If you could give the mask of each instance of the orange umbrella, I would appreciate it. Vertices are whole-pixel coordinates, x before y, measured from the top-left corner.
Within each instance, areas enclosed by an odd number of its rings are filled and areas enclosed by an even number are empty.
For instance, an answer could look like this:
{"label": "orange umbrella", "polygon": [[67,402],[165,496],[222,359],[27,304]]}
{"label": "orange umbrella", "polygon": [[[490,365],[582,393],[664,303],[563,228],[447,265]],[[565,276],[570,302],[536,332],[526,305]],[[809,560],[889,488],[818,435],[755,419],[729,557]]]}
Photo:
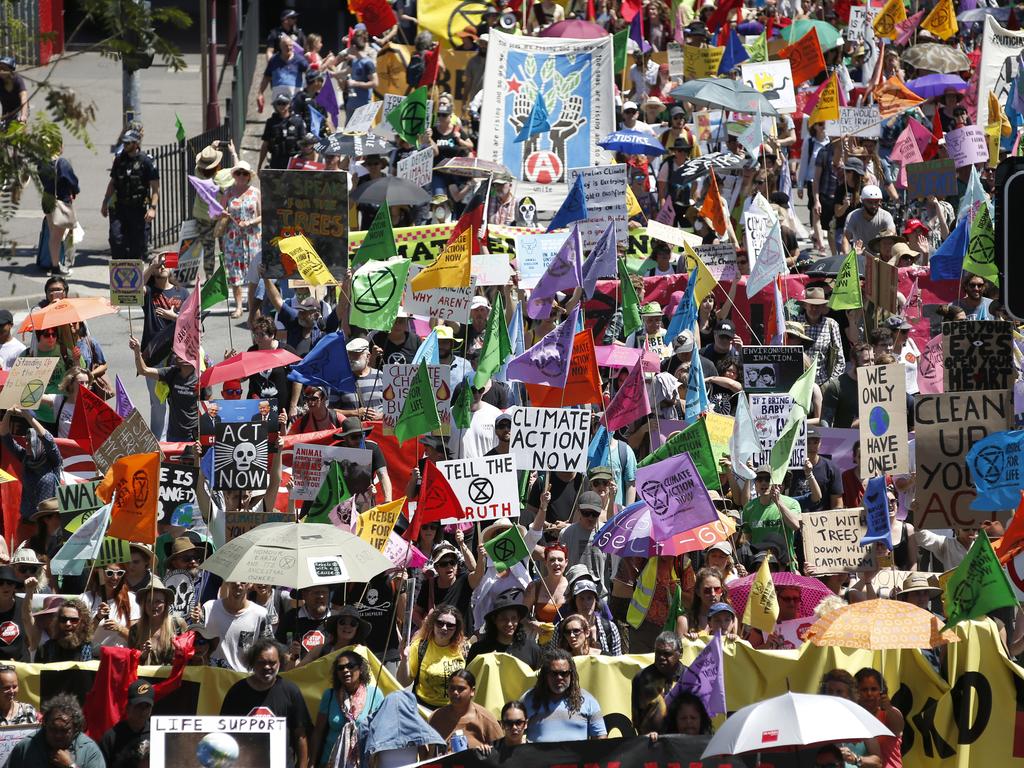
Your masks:
{"label": "orange umbrella", "polygon": [[116,307],[112,306],[107,298],[99,297],[83,297],[81,298],[66,298],[49,304],[45,307],[33,309],[30,315],[24,319],[17,333],[24,333],[30,331],[56,327],[116,313]]}
{"label": "orange umbrella", "polygon": [[834,646],[870,650],[931,648],[951,642],[957,642],[959,638],[950,630],[940,632],[942,624],[937,616],[912,604],[900,601],[884,599],[875,599],[845,606],[829,613],[813,624],[807,632],[807,639],[818,646]]}

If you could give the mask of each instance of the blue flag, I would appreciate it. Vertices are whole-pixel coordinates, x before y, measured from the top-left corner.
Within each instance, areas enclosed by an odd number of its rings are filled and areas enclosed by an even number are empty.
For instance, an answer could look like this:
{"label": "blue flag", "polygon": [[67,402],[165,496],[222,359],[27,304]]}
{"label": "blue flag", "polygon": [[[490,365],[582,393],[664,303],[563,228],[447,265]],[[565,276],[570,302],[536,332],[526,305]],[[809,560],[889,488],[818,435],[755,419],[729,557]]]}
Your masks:
{"label": "blue flag", "polygon": [[588,449],[588,471],[595,467],[605,467],[609,466],[610,456],[610,434],[602,423],[591,440]]}
{"label": "blue flag", "polygon": [[877,542],[883,543],[891,552],[892,546],[888,499],[885,476],[870,478],[867,484],[863,501],[867,524],[867,533],[859,542],[862,547]]}
{"label": "blue flag", "polygon": [[433,329],[423,341],[417,350],[412,361],[412,365],[418,365],[424,362],[431,365],[435,365],[439,364],[439,352],[437,334],[436,329]]}
{"label": "blue flag", "polygon": [[962,272],[963,261],[967,250],[969,239],[969,221],[965,218],[959,222],[954,229],[940,245],[932,255],[929,261],[931,269],[931,279],[936,280],[960,280]]}
{"label": "blue flag", "polygon": [[582,267],[584,293],[589,298],[593,298],[596,288],[596,282],[603,277],[614,279],[617,274],[617,246],[615,230],[615,223],[611,222],[594,247]]}
{"label": "blue flag", "polygon": [[321,133],[322,123],[323,125],[324,115],[316,109],[311,106],[309,107],[310,121],[310,126],[309,130],[314,136],[319,137]]}
{"label": "blue flag", "polygon": [[718,70],[718,74],[727,74],[742,63],[750,58],[749,54],[743,45],[735,28],[732,28],[721,59]]}
{"label": "blue flag", "polygon": [[959,202],[957,218],[958,222],[966,219],[973,220],[974,213],[977,209],[977,206],[986,201],[986,194],[981,184],[979,175],[975,166],[970,166],[970,174],[966,189]]}
{"label": "blue flag", "polygon": [[563,203],[551,221],[546,231],[550,232],[556,229],[565,227],[576,221],[587,218],[588,214],[582,174],[579,174]]}
{"label": "blue flag", "polygon": [[551,128],[548,111],[543,96],[542,92],[538,90],[536,98],[530,112],[528,119],[517,135],[514,141],[516,143],[524,142],[531,137],[535,135],[549,132]]}
{"label": "blue flag", "polygon": [[335,333],[324,335],[302,361],[293,366],[287,378],[305,385],[320,386],[347,393],[355,393],[356,389],[355,379],[350,366],[346,346],[346,338],[341,330]]}
{"label": "blue flag", "polygon": [[695,356],[689,368],[685,401],[685,419],[695,418],[709,409],[703,369],[699,357]]}
{"label": "blue flag", "polygon": [[695,286],[697,282],[698,269],[696,266],[689,277],[685,291],[677,306],[669,324],[664,341],[670,343],[684,330],[692,330],[697,318],[697,310],[694,296]]}
{"label": "blue flag", "polygon": [[1014,508],[1020,501],[1020,492],[1024,485],[1021,475],[1021,461],[1024,456],[1024,430],[1013,430],[990,434],[973,445],[967,454],[966,461],[978,494],[971,504],[971,509],[981,511],[997,511]]}

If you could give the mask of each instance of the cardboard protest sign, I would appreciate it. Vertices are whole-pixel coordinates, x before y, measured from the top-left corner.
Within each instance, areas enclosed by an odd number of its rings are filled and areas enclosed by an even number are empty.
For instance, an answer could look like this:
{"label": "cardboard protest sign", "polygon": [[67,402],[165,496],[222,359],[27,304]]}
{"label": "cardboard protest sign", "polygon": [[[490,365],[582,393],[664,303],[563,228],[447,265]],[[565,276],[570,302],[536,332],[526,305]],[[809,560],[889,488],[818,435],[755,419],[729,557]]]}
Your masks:
{"label": "cardboard protest sign", "polygon": [[[732,243],[715,243],[707,245],[701,245],[695,248],[696,253],[708,268],[713,277],[720,281],[727,281],[736,279],[738,273],[736,265],[736,249]],[[693,271],[688,257],[687,262],[687,274]]]}
{"label": "cardboard protest sign", "polygon": [[918,382],[920,394],[936,394],[944,392],[944,371],[943,336],[940,334],[930,339],[923,349],[918,364]]}
{"label": "cardboard protest sign", "polygon": [[216,490],[267,490],[269,483],[268,458],[269,460],[267,425],[260,423],[221,423],[216,426],[216,434],[214,448],[214,475],[211,487]]}
{"label": "cardboard protest sign", "polygon": [[419,186],[424,187],[430,184],[433,172],[434,159],[432,147],[428,147],[412,153],[398,161],[396,171],[398,177],[406,179]]}
{"label": "cardboard protest sign", "polygon": [[676,42],[669,42],[667,45],[667,53],[670,77],[677,79],[681,79],[684,75],[684,55],[683,46]]}
{"label": "cardboard protest sign", "polygon": [[269,512],[245,510],[236,510],[225,512],[225,541],[229,541],[265,523],[272,522],[289,522],[294,521],[292,517],[281,512]]}
{"label": "cardboard protest sign", "polygon": [[133,409],[129,415],[113,431],[107,439],[92,455],[97,470],[105,474],[115,460],[123,456],[159,452],[160,444],[137,409]]}
{"label": "cardboard protest sign", "polygon": [[60,361],[60,357],[31,357],[21,356],[16,359],[0,392],[0,410],[15,408],[34,410],[41,401],[55,368]]}
{"label": "cardboard protest sign", "polygon": [[1009,389],[1017,377],[1013,359],[1012,324],[1007,321],[983,320],[943,321],[942,328],[943,374],[944,390],[950,392]]}
{"label": "cardboard protest sign", "polygon": [[840,115],[839,120],[826,122],[826,135],[831,137],[850,136],[865,138],[881,138],[881,119],[878,106],[860,107],[846,107],[840,106],[839,111]]}
{"label": "cardboard protest sign", "polygon": [[970,508],[976,494],[967,467],[966,456],[972,444],[991,434],[1009,429],[1013,419],[1012,401],[1009,391],[989,391],[918,395],[915,405],[916,445],[916,506],[914,523],[921,529],[939,529],[977,527],[982,521],[991,519],[991,513],[979,513]]}
{"label": "cardboard protest sign", "polygon": [[947,158],[918,163],[911,163],[905,167],[907,178],[908,197],[920,199],[930,196],[945,197],[957,194],[956,167],[952,159]]}
{"label": "cardboard protest sign", "polygon": [[193,465],[180,463],[162,462],[160,466],[160,478],[159,497],[160,505],[158,521],[170,522],[173,518],[175,511],[184,505],[197,505],[196,488],[197,470]]}
{"label": "cardboard protest sign", "polygon": [[741,76],[744,83],[762,93],[771,103],[780,114],[788,114],[796,111],[796,101],[794,87],[794,80],[791,63],[787,58],[779,61],[757,62],[746,62],[741,65]]}
{"label": "cardboard protest sign", "polygon": [[145,266],[143,260],[111,260],[109,266],[110,303],[116,306],[142,306],[145,292],[143,277]]}
{"label": "cardboard protest sign", "polygon": [[453,320],[460,323],[467,323],[469,316],[469,307],[476,290],[475,284],[471,279],[469,287],[459,288],[444,287],[415,292],[409,284],[423,268],[413,264],[408,271],[408,281],[405,287],[403,305],[409,314],[425,318],[435,318],[441,321]]}
{"label": "cardboard protest sign", "polygon": [[518,480],[515,457],[511,453],[498,456],[438,462],[437,467],[445,476],[466,513],[465,517],[441,519],[442,524],[489,521],[505,517],[518,517],[520,510]]}
{"label": "cardboard protest sign", "polygon": [[293,445],[291,498],[298,500],[314,500],[324,480],[329,462],[334,461],[348,461],[369,469],[372,462],[372,450],[365,449],[302,443]]}
{"label": "cardboard protest sign", "polygon": [[864,273],[865,278],[864,293],[869,301],[877,307],[893,314],[897,314],[898,304],[898,267],[882,259],[868,255]]}
{"label": "cardboard protest sign", "polygon": [[825,575],[839,573],[852,573],[877,569],[871,547],[861,547],[859,543],[867,531],[863,508],[827,510],[803,513],[801,529],[806,570],[809,575]]}
{"label": "cardboard protest sign", "polygon": [[[234,764],[248,768],[284,768],[287,764],[288,726],[285,718],[272,717],[268,707],[257,707],[250,716],[239,717],[189,716],[153,716],[149,723],[150,767],[159,768],[194,764],[207,766]],[[236,755],[238,760],[224,760],[223,752]]]}
{"label": "cardboard protest sign", "polygon": [[745,346],[741,348],[741,360],[744,390],[749,393],[788,392],[804,370],[803,357],[803,348],[798,346]]}
{"label": "cardboard protest sign", "polygon": [[61,527],[70,532],[76,530],[90,515],[101,507],[103,503],[96,495],[95,490],[101,481],[98,479],[58,486],[57,493]]}
{"label": "cardboard protest sign", "polygon": [[486,254],[476,254],[472,255],[471,275],[477,286],[506,285],[510,283],[514,270],[508,256],[502,253],[490,253]]}
{"label": "cardboard protest sign", "polygon": [[348,183],[345,175],[330,171],[309,171],[264,169],[259,173],[262,198],[262,254],[267,277],[281,278],[295,271],[295,264],[282,255],[277,246],[278,238],[304,234],[326,267],[334,276],[343,275],[348,263],[346,246],[348,230]]}
{"label": "cardboard protest sign", "polygon": [[193,219],[186,219],[180,224],[178,241],[177,262],[173,272],[173,278],[176,283],[187,289],[191,289],[197,278],[203,255],[203,247],[200,232],[199,222]]}
{"label": "cardboard protest sign", "polygon": [[[387,363],[381,366],[381,384],[383,388],[384,411],[382,419],[384,434],[394,434],[394,428],[412,384],[418,365]],[[427,369],[433,390],[441,426],[436,434],[445,435],[450,434],[451,422],[451,405],[452,389],[450,385],[450,365],[428,365]]]}
{"label": "cardboard protest sign", "polygon": [[857,369],[859,400],[859,425],[861,445],[861,474],[865,478],[888,474],[906,474],[910,472],[909,459],[909,440],[907,427],[906,382],[904,367],[900,364],[861,367]]}
{"label": "cardboard protest sign", "polygon": [[610,223],[615,223],[615,234],[618,242],[624,242],[627,236],[626,190],[627,186],[627,164],[621,163],[613,165],[603,165],[569,169],[566,180],[567,184],[572,185],[578,176],[582,176],[587,205],[587,218],[578,222],[585,250],[593,248]]}
{"label": "cardboard protest sign", "polygon": [[945,138],[947,153],[954,163],[956,168],[987,162],[989,158],[988,146],[983,127],[976,125],[969,125],[945,133]]}
{"label": "cardboard protest sign", "polygon": [[377,101],[372,101],[357,108],[347,120],[344,128],[343,133],[351,135],[364,134],[369,132],[377,115],[381,108],[383,102]]}
{"label": "cardboard protest sign", "polygon": [[[760,451],[753,456],[753,463],[755,467],[770,463],[771,450],[783,432],[792,406],[792,397],[788,394],[750,394],[749,399],[751,414],[760,445]],[[802,421],[790,457],[790,469],[802,469],[806,456],[806,423]]]}
{"label": "cardboard protest sign", "polygon": [[586,470],[586,455],[590,437],[590,410],[575,409],[516,407],[511,409],[512,427],[510,438],[510,452],[514,455],[517,469],[532,469],[549,471],[582,472]]}

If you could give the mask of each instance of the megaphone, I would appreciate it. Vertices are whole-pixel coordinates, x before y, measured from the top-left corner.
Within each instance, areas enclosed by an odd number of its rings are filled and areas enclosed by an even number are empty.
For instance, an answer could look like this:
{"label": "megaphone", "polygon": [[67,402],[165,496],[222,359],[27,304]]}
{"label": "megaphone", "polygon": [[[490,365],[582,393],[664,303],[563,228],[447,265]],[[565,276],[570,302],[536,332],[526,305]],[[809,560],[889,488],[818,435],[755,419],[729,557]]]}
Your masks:
{"label": "megaphone", "polygon": [[499,27],[504,31],[509,33],[513,32],[517,24],[516,13],[510,10],[506,10],[500,15],[499,22]]}

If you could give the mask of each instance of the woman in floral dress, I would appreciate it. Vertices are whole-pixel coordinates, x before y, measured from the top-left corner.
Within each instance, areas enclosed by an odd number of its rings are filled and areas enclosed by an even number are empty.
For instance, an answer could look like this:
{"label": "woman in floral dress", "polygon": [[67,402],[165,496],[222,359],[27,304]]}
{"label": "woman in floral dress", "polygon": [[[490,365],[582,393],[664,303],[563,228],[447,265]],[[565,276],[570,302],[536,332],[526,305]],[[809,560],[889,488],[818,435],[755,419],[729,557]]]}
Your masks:
{"label": "woman in floral dress", "polygon": [[225,224],[223,243],[227,280],[234,297],[234,310],[230,316],[237,319],[242,313],[242,283],[249,284],[249,301],[250,315],[254,314],[255,303],[254,299],[255,287],[259,280],[261,245],[261,198],[259,189],[252,185],[253,173],[248,161],[240,161],[232,170],[234,184],[226,191],[225,213],[221,216]]}

